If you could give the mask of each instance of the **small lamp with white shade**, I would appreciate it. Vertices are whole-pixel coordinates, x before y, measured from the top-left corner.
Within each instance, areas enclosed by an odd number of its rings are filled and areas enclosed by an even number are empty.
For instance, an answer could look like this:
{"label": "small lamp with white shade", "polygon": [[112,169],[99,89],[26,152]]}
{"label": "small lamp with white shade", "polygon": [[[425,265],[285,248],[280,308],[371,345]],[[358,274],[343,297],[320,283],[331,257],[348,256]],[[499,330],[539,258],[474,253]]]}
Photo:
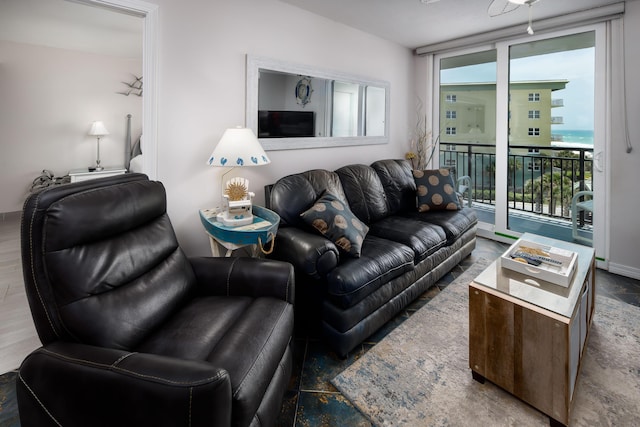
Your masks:
{"label": "small lamp with white shade", "polygon": [[231,167],[229,171],[225,172],[222,177],[223,193],[224,197],[227,201],[227,208],[218,215],[218,220],[228,226],[237,226],[250,224],[253,222],[252,205],[251,199],[255,194],[248,189],[248,180],[241,178],[235,178],[229,181],[224,186],[224,176],[236,167],[258,166],[269,164],[270,161],[257,138],[251,129],[240,127],[227,129],[207,161],[208,166]]}
{"label": "small lamp with white shade", "polygon": [[109,133],[102,121],[94,121],[89,132],[89,136],[97,136],[97,152],[96,167],[89,167],[89,170],[101,171],[104,169],[100,163],[100,138],[103,136],[109,135]]}

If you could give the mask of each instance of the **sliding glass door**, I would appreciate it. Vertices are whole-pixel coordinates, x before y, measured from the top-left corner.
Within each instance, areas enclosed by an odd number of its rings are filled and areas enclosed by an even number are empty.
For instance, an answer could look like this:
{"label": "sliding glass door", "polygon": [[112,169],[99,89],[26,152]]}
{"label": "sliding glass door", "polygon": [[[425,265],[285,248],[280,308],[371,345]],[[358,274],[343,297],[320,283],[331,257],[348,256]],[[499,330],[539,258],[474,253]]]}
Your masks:
{"label": "sliding glass door", "polygon": [[587,209],[576,213],[572,207],[573,198],[578,194],[580,206],[584,206],[592,197],[591,193],[577,193],[593,190],[593,171],[595,99],[595,30],[582,33],[510,45],[509,50],[509,106],[507,198],[508,204],[508,229],[519,233],[529,232],[590,245],[593,239],[593,212]]}
{"label": "sliding glass door", "polygon": [[454,169],[456,177],[467,176],[471,179],[472,204],[481,222],[480,233],[507,241],[528,232],[593,246],[604,254],[605,210],[598,208],[598,189],[605,188],[604,166],[606,113],[604,24],[543,35],[529,36],[469,51],[435,55],[434,92],[434,134],[439,136],[440,166]]}

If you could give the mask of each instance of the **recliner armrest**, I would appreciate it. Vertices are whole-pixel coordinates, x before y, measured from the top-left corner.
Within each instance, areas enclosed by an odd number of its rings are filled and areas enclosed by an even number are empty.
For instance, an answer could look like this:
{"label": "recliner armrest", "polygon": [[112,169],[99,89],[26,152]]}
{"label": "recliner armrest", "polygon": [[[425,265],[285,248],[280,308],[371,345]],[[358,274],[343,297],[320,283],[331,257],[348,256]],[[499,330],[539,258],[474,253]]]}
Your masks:
{"label": "recliner armrest", "polygon": [[242,257],[203,257],[189,259],[194,270],[199,287],[201,293],[211,295],[226,295],[260,297],[269,296],[281,299],[293,304],[294,300],[294,274],[292,265],[281,261]]}
{"label": "recliner armrest", "polygon": [[277,259],[286,261],[292,263],[297,270],[317,279],[324,277],[338,265],[339,261],[339,252],[337,246],[328,239],[323,236],[317,234],[313,234],[301,229],[294,227],[284,227],[279,229],[277,234],[273,253],[271,257]]}
{"label": "recliner armrest", "polygon": [[32,352],[21,365],[16,386],[20,409],[21,426],[59,425],[72,426],[154,425],[229,426],[231,421],[231,383],[227,372],[204,361],[187,360],[155,355],[103,348],[74,343],[57,342]]}

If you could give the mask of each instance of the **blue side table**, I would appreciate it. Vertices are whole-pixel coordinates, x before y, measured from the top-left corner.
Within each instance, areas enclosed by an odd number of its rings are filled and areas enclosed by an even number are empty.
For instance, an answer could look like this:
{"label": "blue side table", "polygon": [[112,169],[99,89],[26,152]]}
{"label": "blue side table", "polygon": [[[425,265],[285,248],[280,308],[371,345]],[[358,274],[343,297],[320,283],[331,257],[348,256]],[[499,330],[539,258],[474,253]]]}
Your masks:
{"label": "blue side table", "polygon": [[203,209],[199,211],[201,221],[210,239],[212,255],[217,257],[221,256],[230,257],[234,250],[250,246],[252,256],[258,257],[261,253],[268,254],[272,251],[280,219],[276,213],[263,207],[254,205],[252,209],[254,217],[252,224],[234,227],[225,225],[217,220],[218,209]]}

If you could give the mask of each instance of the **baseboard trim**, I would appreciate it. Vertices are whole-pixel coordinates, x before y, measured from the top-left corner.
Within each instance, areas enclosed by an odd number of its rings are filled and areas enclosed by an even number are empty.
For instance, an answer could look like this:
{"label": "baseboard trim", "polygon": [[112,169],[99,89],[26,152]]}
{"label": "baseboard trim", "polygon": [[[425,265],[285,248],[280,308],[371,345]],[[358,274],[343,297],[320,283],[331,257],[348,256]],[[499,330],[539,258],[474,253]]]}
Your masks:
{"label": "baseboard trim", "polygon": [[608,269],[610,273],[616,274],[634,279],[640,280],[640,268],[632,267],[614,263],[610,262],[609,263]]}

